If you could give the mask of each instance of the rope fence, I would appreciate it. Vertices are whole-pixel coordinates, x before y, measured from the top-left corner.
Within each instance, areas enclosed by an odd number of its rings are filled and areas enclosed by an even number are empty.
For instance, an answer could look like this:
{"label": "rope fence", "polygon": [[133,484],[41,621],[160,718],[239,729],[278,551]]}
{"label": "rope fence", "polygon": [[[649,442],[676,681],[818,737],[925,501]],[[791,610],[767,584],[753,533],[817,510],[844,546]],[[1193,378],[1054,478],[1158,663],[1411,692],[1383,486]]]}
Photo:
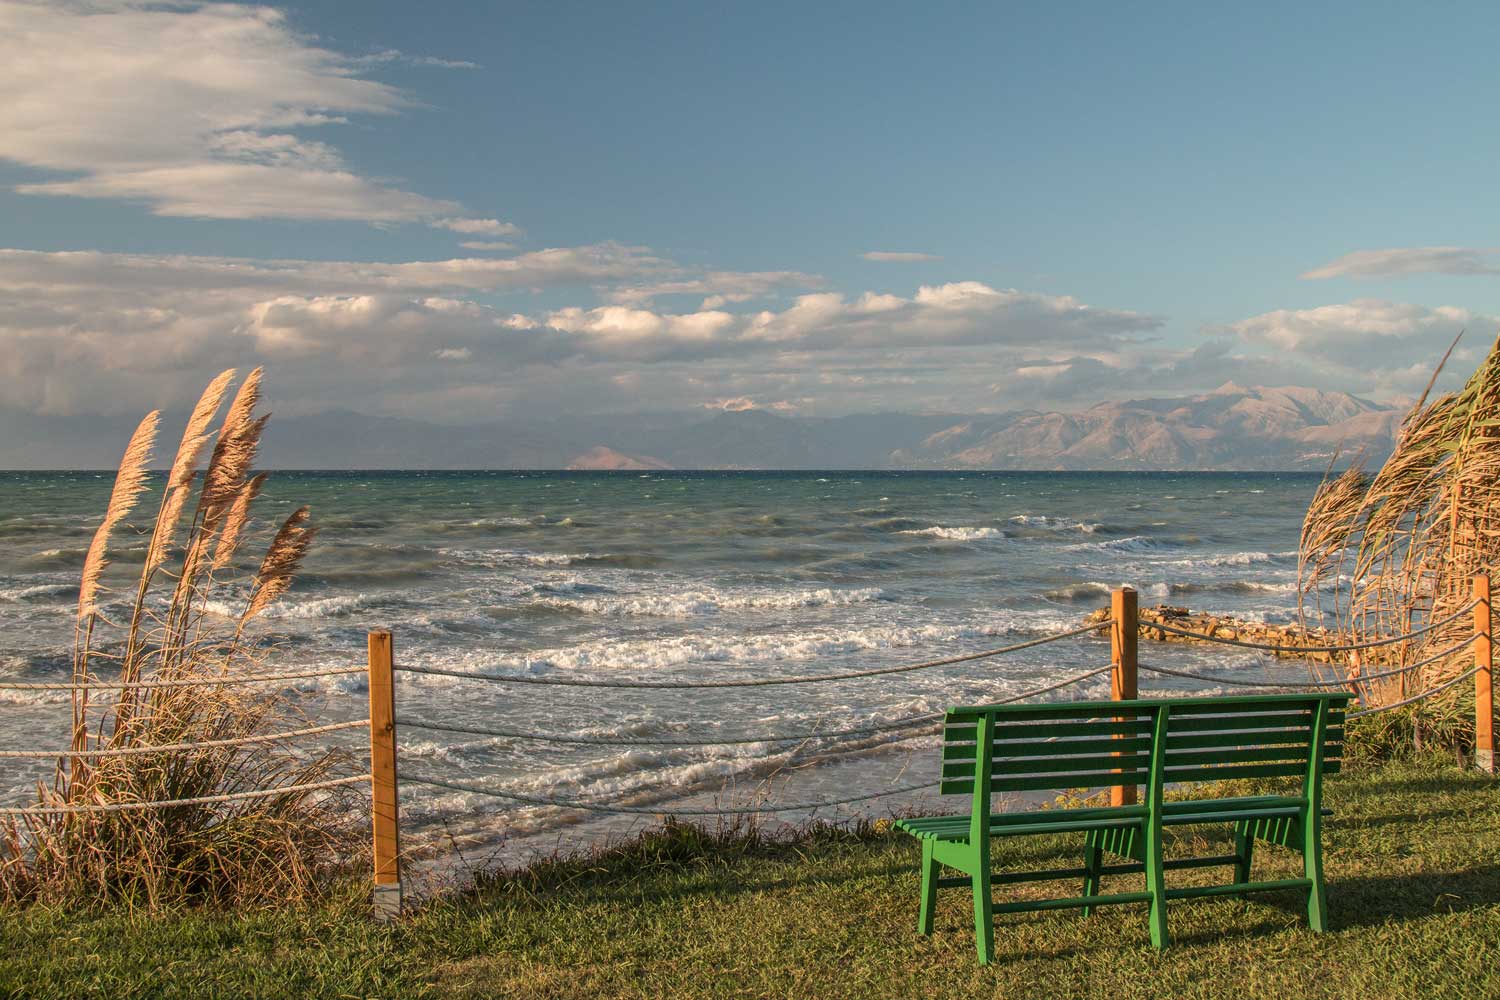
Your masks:
{"label": "rope fence", "polygon": [[162,688],[184,688],[263,683],[278,683],[286,681],[366,673],[365,667],[325,669],[273,674],[225,675],[214,677],[173,678],[163,679],[154,678],[123,682],[0,682],[0,690],[29,691],[66,691],[71,692],[157,689]]}
{"label": "rope fence", "polygon": [[1477,665],[1471,669],[1417,695],[1389,704],[1359,711],[1348,713],[1346,719],[1353,719],[1384,712],[1416,703],[1424,700],[1449,689],[1479,673],[1484,667]]}
{"label": "rope fence", "polygon": [[356,720],[265,734],[260,734],[215,740],[189,741],[140,747],[103,748],[92,750],[54,750],[50,751],[0,750],[0,758],[22,759],[85,758],[122,757],[219,748],[274,742],[356,728],[364,729],[369,727],[369,719]]}
{"label": "rope fence", "polygon": [[1214,677],[1198,673],[1142,664],[1138,668],[1151,673],[1201,681],[1213,684],[1289,690],[1342,688],[1361,685],[1371,681],[1406,674],[1440,661],[1473,644],[1478,637],[1471,635],[1440,652],[1404,667],[1368,674],[1349,675],[1338,680],[1318,680],[1302,682],[1283,682]]}
{"label": "rope fence", "polygon": [[[397,725],[436,731],[555,743],[612,746],[670,746],[675,747],[731,745],[792,742],[882,734],[902,731],[942,720],[944,713],[938,712],[871,726],[838,730],[816,730],[798,733],[727,737],[712,739],[678,738],[638,738],[604,737],[511,730],[397,717]],[[1056,683],[1024,692],[996,702],[1000,704],[1012,703],[1055,691],[1110,672],[1113,666],[1106,666],[1070,677]],[[926,732],[917,732],[902,738],[913,738]]]}
{"label": "rope fence", "polygon": [[328,789],[371,781],[370,774],[364,774],[321,781],[216,795],[167,800],[133,801],[106,803],[91,803],[33,807],[0,807],[0,816],[33,816],[80,813],[107,813],[138,810],[216,804]]}
{"label": "rope fence", "polygon": [[1150,630],[1158,630],[1194,640],[1295,656],[1303,654],[1320,653],[1351,652],[1391,645],[1409,640],[1454,622],[1474,609],[1478,602],[1472,601],[1442,620],[1430,622],[1417,629],[1401,635],[1351,644],[1314,646],[1287,646],[1234,639],[1190,631],[1156,621],[1141,623]]}

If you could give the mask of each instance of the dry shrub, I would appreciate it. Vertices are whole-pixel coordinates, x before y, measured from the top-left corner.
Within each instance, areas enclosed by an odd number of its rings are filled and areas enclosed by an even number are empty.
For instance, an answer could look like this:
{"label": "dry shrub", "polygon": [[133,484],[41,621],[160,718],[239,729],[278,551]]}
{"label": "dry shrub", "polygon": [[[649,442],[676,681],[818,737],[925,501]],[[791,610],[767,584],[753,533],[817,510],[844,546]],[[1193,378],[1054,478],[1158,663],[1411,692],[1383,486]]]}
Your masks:
{"label": "dry shrub", "polygon": [[[252,505],[265,479],[251,470],[266,417],[256,417],[262,371],[247,375],[215,435],[210,429],[235,375],[227,370],[209,384],[191,415],[166,477],[128,613],[113,622],[101,610],[110,539],[149,489],[148,469],[160,414],[148,414],[129,441],[106,512],[85,559],[75,626],[74,683],[70,745],[74,751],[131,751],[122,755],[62,757],[51,788],[38,783],[37,805],[60,807],[200,798],[316,782],[333,776],[343,758],[334,750],[267,742],[152,752],[163,745],[239,739],[308,724],[293,702],[268,685],[138,687],[117,692],[92,688],[99,683],[196,679],[266,672],[265,657],[245,628],[287,589],[315,534],[304,507],[286,518],[248,582],[235,569]],[[69,904],[115,902],[154,907],[194,901],[247,905],[290,902],[320,891],[347,848],[349,810],[337,791],[291,791],[284,794],[226,802],[109,812],[67,812],[27,816],[0,831],[0,900]],[[200,476],[201,457],[211,440],[214,444]]]}
{"label": "dry shrub", "polygon": [[[1499,340],[1460,391],[1431,398],[1432,382],[1404,419],[1392,455],[1373,476],[1357,464],[1341,474],[1326,476],[1308,510],[1301,535],[1299,565],[1299,605],[1304,621],[1332,629],[1342,642],[1353,643],[1398,636],[1455,614],[1471,600],[1471,578],[1500,564],[1500,411],[1500,344]],[[1472,634],[1472,618],[1465,616],[1412,640],[1366,651],[1361,655],[1372,671],[1424,661]],[[1466,647],[1422,669],[1369,685],[1368,701],[1386,705],[1426,690],[1472,666],[1472,651]],[[1433,374],[1433,382],[1453,351],[1451,346]]]}

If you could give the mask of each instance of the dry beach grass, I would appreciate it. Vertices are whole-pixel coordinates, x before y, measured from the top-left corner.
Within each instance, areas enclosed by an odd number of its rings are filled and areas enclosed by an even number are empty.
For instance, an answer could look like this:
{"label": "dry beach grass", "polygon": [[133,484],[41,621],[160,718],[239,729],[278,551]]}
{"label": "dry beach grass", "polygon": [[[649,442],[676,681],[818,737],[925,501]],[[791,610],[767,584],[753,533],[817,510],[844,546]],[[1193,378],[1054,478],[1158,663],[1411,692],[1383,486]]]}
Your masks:
{"label": "dry beach grass", "polygon": [[[216,435],[209,428],[228,395],[234,373],[226,370],[207,386],[188,421],[165,480],[155,517],[139,528],[146,542],[140,566],[110,575],[110,548],[151,485],[149,470],[160,414],[148,414],[129,440],[106,512],[86,555],[75,624],[71,731],[66,742],[78,756],[60,757],[53,784],[37,788],[36,804],[56,812],[20,817],[0,830],[0,900],[93,905],[110,902],[155,908],[188,899],[260,904],[302,899],[319,890],[324,869],[339,859],[347,827],[329,794],[295,791],[256,799],[114,812],[76,811],[74,807],[198,798],[317,782],[341,764],[334,753],[295,754],[272,744],[221,744],[303,724],[295,705],[273,689],[232,685],[168,686],[170,682],[252,674],[263,657],[246,628],[286,590],[314,535],[303,507],[281,525],[245,583],[240,549],[264,476],[252,468],[266,417],[258,415],[261,372],[256,369],[241,382]],[[128,600],[108,602],[106,579],[121,581]],[[184,744],[192,748],[153,752],[152,748]]]}

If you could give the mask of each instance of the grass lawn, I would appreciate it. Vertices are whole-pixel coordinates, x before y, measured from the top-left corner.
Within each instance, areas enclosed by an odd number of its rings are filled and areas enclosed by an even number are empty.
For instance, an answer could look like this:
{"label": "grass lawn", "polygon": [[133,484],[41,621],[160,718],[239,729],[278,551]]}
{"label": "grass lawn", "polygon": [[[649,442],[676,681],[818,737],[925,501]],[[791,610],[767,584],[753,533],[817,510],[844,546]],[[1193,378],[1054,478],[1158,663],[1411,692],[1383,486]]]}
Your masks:
{"label": "grass lawn", "polygon": [[[797,844],[716,843],[688,832],[661,835],[593,861],[555,864],[484,886],[469,896],[429,905],[392,929],[372,924],[359,889],[317,908],[236,916],[197,912],[155,917],[31,910],[0,913],[0,995],[58,997],[378,996],[383,997],[1056,997],[1123,998],[1500,997],[1500,782],[1433,760],[1390,764],[1330,779],[1326,858],[1332,933],[1312,935],[1298,894],[1173,902],[1169,911],[1175,946],[1163,954],[1149,948],[1144,906],[1111,907],[1086,920],[1073,911],[997,917],[996,965],[976,967],[967,890],[942,892],[934,937],[915,935],[917,842],[897,834],[816,834]],[[1077,847],[1060,841],[998,842],[997,864],[1076,865]],[[1296,857],[1264,844],[1258,848],[1256,878],[1299,875]],[[1183,836],[1168,851],[1202,851],[1217,845]],[[1168,872],[1169,883],[1212,878],[1218,872]],[[1142,877],[1125,875],[1105,884],[1132,888]]]}

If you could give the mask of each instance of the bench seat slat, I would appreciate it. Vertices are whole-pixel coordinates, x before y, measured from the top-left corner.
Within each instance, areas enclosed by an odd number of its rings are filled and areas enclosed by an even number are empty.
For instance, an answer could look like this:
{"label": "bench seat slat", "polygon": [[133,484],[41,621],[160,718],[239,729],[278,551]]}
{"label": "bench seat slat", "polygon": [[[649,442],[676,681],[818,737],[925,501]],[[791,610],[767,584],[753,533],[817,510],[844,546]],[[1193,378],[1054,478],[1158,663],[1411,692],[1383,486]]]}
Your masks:
{"label": "bench seat slat", "polygon": [[[1075,819],[1042,821],[1036,819],[1036,813],[1026,813],[1032,818],[1032,822],[992,825],[990,832],[993,838],[1044,834],[1075,833],[1097,830],[1139,828],[1144,817],[1125,817],[1085,820]],[[904,820],[897,824],[899,828],[920,838],[967,843],[969,839],[969,819],[965,815],[960,823],[947,825],[912,823]]]}

